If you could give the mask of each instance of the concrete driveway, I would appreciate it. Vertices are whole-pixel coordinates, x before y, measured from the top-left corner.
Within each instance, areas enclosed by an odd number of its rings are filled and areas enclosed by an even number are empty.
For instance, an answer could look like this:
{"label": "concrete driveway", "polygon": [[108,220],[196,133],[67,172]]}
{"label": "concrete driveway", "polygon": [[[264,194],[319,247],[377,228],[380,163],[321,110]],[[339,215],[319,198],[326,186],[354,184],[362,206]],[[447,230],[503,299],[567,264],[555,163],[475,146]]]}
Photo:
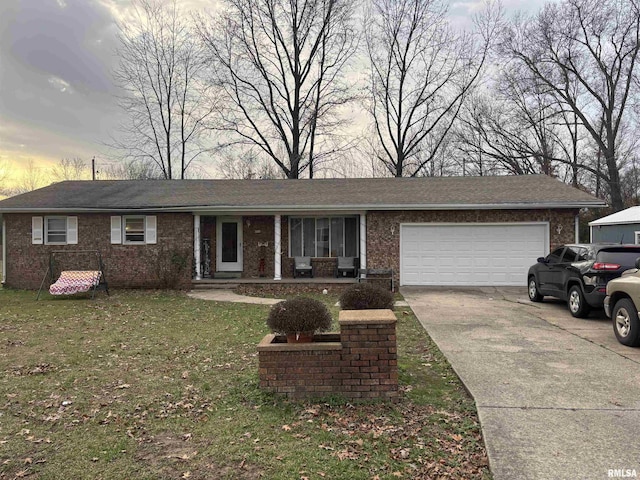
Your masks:
{"label": "concrete driveway", "polygon": [[476,401],[492,471],[496,480],[517,479],[572,479],[640,478],[640,350],[622,346],[615,339],[611,324],[602,311],[593,312],[587,320],[572,318],[564,304],[550,299],[541,304],[529,302],[524,288],[458,289],[403,287],[401,291],[422,324],[452,365]]}

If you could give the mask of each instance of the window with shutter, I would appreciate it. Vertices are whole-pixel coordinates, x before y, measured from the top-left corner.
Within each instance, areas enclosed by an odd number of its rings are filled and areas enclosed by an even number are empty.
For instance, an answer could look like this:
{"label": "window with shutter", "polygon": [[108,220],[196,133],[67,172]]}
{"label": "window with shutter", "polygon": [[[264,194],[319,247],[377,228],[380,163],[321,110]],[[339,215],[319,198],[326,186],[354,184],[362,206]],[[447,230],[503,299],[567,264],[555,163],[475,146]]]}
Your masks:
{"label": "window with shutter", "polygon": [[67,217],[61,216],[56,216],[54,217],[46,217],[44,222],[45,228],[45,243],[54,245],[59,244],[59,245],[67,243]]}

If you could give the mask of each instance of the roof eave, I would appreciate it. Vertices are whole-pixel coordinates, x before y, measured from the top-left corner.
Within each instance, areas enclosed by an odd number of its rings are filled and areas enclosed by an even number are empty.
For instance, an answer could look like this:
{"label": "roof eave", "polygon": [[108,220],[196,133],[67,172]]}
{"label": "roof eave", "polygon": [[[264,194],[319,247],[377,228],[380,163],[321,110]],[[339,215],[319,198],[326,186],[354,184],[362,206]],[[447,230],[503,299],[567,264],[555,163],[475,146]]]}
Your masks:
{"label": "roof eave", "polygon": [[407,210],[507,210],[530,209],[564,209],[601,208],[607,205],[603,202],[551,202],[547,203],[510,203],[488,204],[368,204],[330,205],[272,205],[268,206],[234,205],[208,205],[174,206],[115,207],[98,207],[94,208],[80,207],[66,207],[62,208],[48,207],[26,208],[22,207],[8,208],[0,208],[0,213],[67,213],[71,212],[86,213],[106,213],[111,212],[118,213],[151,211],[158,212],[200,212],[209,211],[242,213],[247,212],[261,212],[268,213],[287,211],[291,212],[317,210],[346,211],[361,210],[388,210],[392,211]]}
{"label": "roof eave", "polygon": [[595,221],[589,222],[588,226],[610,226],[621,225],[640,224],[640,218],[635,220],[613,221],[601,222]]}

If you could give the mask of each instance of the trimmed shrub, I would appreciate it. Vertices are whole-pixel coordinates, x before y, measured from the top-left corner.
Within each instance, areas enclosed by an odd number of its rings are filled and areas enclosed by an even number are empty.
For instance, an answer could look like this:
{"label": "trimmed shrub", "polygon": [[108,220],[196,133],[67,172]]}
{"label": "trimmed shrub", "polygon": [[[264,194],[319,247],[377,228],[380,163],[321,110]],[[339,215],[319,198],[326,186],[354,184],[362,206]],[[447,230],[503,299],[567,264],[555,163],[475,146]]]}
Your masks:
{"label": "trimmed shrub", "polygon": [[340,305],[342,310],[384,309],[392,309],[394,302],[393,295],[390,291],[375,285],[367,283],[361,283],[352,285],[344,291],[340,297]]}
{"label": "trimmed shrub", "polygon": [[282,334],[291,334],[301,332],[306,332],[327,331],[331,326],[332,320],[331,315],[325,304],[315,299],[304,297],[297,297],[292,299],[283,301],[276,304],[270,310],[267,323],[272,332]]}

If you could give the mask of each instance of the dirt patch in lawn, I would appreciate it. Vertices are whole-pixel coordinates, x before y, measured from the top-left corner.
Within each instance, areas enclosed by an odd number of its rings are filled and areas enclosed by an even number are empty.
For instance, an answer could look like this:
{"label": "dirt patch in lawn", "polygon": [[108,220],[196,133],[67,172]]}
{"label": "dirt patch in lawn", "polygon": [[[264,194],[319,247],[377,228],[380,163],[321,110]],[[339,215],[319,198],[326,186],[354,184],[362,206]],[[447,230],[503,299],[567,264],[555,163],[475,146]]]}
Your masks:
{"label": "dirt patch in lawn", "polygon": [[237,465],[220,465],[206,454],[207,444],[203,441],[197,442],[189,433],[179,437],[175,437],[168,433],[157,435],[140,446],[136,453],[136,460],[145,464],[160,476],[170,478],[208,479],[215,478],[236,478],[242,480],[251,480],[262,478],[264,474],[260,468],[245,461],[241,462]]}

